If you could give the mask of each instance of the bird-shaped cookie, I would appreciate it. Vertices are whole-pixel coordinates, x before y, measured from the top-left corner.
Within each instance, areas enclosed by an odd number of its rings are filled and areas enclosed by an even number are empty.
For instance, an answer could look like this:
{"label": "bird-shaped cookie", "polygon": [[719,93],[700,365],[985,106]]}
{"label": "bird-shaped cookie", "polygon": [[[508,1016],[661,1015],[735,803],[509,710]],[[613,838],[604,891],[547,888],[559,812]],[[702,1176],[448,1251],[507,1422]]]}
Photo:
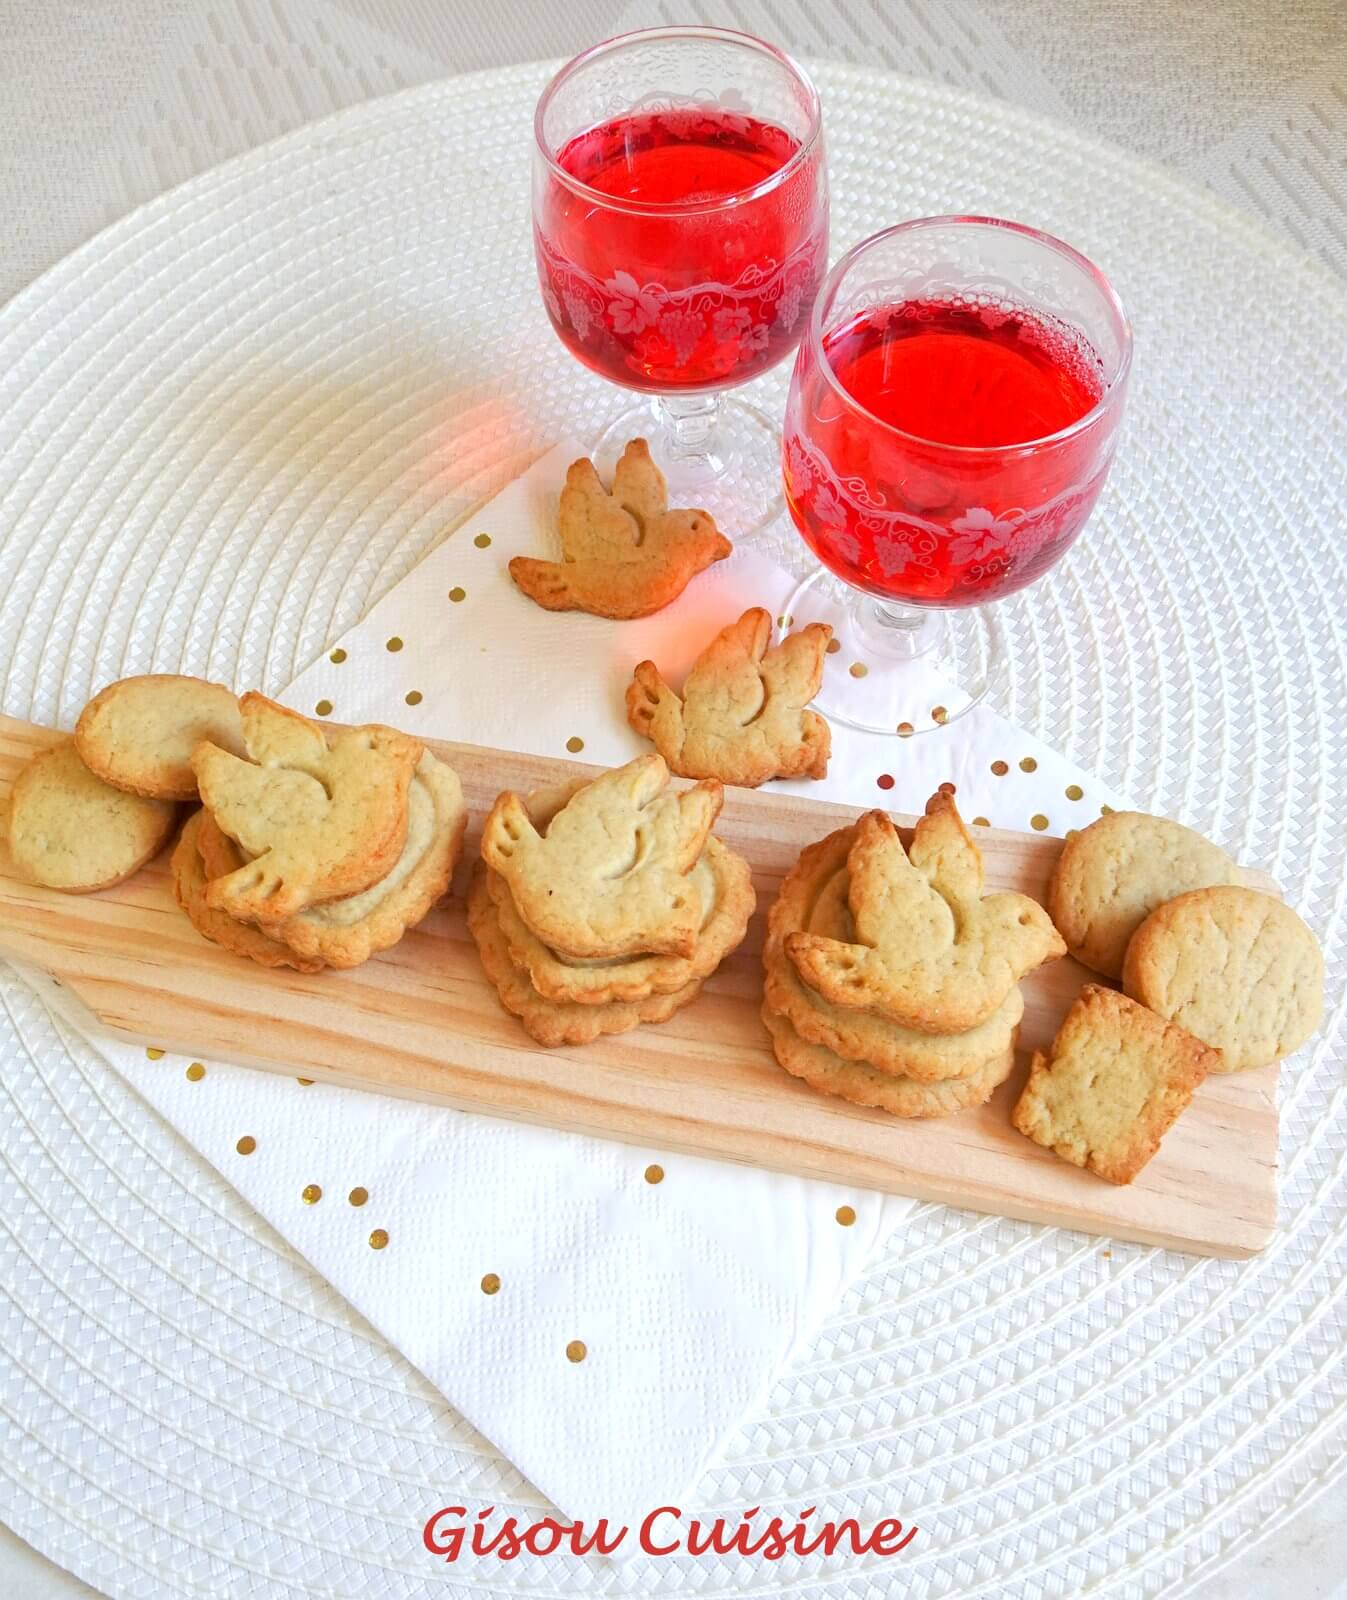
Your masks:
{"label": "bird-shaped cookie", "polygon": [[689,671],[681,697],[665,683],[653,661],[641,661],[626,692],[627,718],[635,731],[651,740],[673,771],[688,778],[715,778],[725,783],[753,788],[774,777],[825,777],[830,750],[830,730],[822,715],[804,708],[819,690],[831,628],[814,622],[769,651],[772,623],[767,610],[754,607],[716,635]]}
{"label": "bird-shaped cookie", "polygon": [[701,854],[724,797],[721,784],[707,781],[677,794],[666,792],[669,772],[662,758],[652,753],[605,774],[579,789],[540,834],[520,796],[509,790],[499,796],[483,828],[482,857],[505,880],[518,913],[534,934],[555,952],[573,959],[600,959],[642,954],[692,955],[703,914],[700,896],[688,876]]}
{"label": "bird-shaped cookie", "polygon": [[642,438],[629,442],[615,469],[611,493],[607,491],[588,457],[571,464],[560,499],[559,532],[564,556],[560,563],[519,556],[509,561],[510,576],[522,592],[549,611],[579,610],[616,620],[648,616],[676,599],[694,576],[733,550],[708,513],[695,509],[668,509],[667,484]]}
{"label": "bird-shaped cookie", "polygon": [[849,900],[856,942],[849,943],[806,932],[790,933],[785,950],[804,982],[835,1005],[869,1010],[904,1026],[931,1033],[956,1033],[979,1026],[1004,1002],[1015,982],[1044,961],[1065,954],[1065,945],[1043,908],[1022,893],[999,893],[984,898],[982,857],[959,817],[951,792],[943,788],[929,803],[906,852],[890,817],[878,810],[861,817],[849,856]]}
{"label": "bird-shaped cookie", "polygon": [[207,904],[238,919],[261,924],[284,922],[308,906],[361,892],[383,878],[398,860],[406,838],[409,785],[423,748],[420,742],[386,727],[368,726],[341,731],[330,742],[322,727],[252,691],[240,699],[244,743],[251,760],[243,760],[206,740],[198,744],[191,760],[204,806],[250,859],[240,869],[209,883]]}

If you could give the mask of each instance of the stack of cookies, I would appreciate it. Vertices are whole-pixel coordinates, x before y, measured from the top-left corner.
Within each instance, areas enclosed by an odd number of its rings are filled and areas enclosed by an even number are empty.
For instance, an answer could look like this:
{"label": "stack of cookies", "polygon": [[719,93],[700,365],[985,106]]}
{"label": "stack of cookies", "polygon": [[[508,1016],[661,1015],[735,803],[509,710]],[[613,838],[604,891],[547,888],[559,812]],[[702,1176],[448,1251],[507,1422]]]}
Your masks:
{"label": "stack of cookies", "polygon": [[312,972],[326,967],[351,968],[397,943],[446,893],[461,849],[467,814],[458,776],[412,737],[378,725],[332,732],[254,692],[239,700],[243,756],[207,739],[197,743],[190,758],[203,807],[187,821],[172,861],[176,893],[184,911],[204,936],[261,964]]}
{"label": "stack of cookies", "polygon": [[1064,953],[1065,947],[1043,908],[1023,894],[983,895],[983,863],[946,784],[930,801],[906,849],[889,816],[876,810],[806,849],[785,880],[771,913],[764,955],[764,1017],[779,1065],[819,1090],[902,1117],[936,1117],[983,1103],[1011,1071],[1023,1004],[1018,980],[1040,964]]}
{"label": "stack of cookies", "polygon": [[594,779],[520,796],[509,790],[498,797],[483,829],[482,854],[468,897],[468,921],[486,972],[504,1005],[543,1046],[573,1045],[668,1018],[697,996],[705,980],[742,941],[756,902],[748,864],[710,834],[724,799],[720,783],[703,781],[676,794],[668,789],[669,771],[660,755],[648,755]]}

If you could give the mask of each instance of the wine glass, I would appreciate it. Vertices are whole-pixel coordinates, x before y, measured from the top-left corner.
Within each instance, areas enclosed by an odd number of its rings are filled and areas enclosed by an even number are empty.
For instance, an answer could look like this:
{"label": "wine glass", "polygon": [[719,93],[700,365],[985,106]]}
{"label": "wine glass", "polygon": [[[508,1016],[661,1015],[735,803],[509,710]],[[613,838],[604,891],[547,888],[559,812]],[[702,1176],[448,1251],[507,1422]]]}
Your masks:
{"label": "wine glass", "polygon": [[827,265],[828,203],[820,102],[804,71],[780,50],[749,35],[710,27],[677,26],[638,31],[597,45],[567,64],[546,87],[535,114],[533,213],[535,251],[543,299],[553,327],[570,352],[601,377],[651,397],[628,408],[606,428],[593,453],[602,472],[631,437],[645,437],[669,480],[674,503],[704,507],[734,536],[765,526],[779,511],[779,427],[758,408],[724,393],[761,375],[796,349]]}
{"label": "wine glass", "polygon": [[994,680],[1003,651],[1000,626],[989,603],[1030,585],[1067,551],[1090,515],[1111,466],[1124,409],[1133,338],[1122,306],[1104,275],[1075,249],[1035,229],[987,217],[948,216],[906,222],[862,241],[837,263],[817,297],[793,372],[784,432],[783,473],[787,505],[801,536],[823,565],[788,600],[782,622],[825,621],[835,628],[833,663],[816,706],[851,727],[906,736],[943,726],[978,702]]}

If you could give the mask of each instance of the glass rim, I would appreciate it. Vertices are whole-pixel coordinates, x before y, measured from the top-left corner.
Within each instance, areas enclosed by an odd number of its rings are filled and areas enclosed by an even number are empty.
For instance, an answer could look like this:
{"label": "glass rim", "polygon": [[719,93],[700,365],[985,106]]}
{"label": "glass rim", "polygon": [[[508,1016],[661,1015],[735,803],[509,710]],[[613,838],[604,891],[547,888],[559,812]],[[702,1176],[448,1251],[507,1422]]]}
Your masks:
{"label": "glass rim", "polygon": [[[1029,452],[1065,441],[1093,425],[1118,402],[1130,373],[1133,345],[1133,328],[1120,298],[1105,273],[1080,251],[1058,238],[1032,226],[999,218],[968,214],[948,214],[908,220],[871,234],[851,247],[830,270],[819,290],[810,313],[805,339],[831,387],[847,406],[895,438],[941,452],[959,455],[1001,456]],[[935,226],[967,226],[1001,230],[1022,235],[1057,252],[1082,269],[1099,291],[1118,322],[1120,347],[1117,368],[1092,407],[1074,422],[1050,434],[999,446],[952,444],[911,433],[877,416],[841,383],[823,345],[823,312],[848,270],[865,253],[880,242],[909,231]]]}
{"label": "glass rim", "polygon": [[[822,107],[820,95],[810,75],[791,55],[759,37],[742,31],[708,26],[676,25],[634,30],[601,41],[572,58],[552,76],[538,99],[533,124],[535,150],[545,163],[552,177],[576,194],[608,210],[632,214],[671,217],[709,213],[754,201],[790,179],[811,157],[822,136]],[[666,40],[704,39],[728,43],[772,58],[805,89],[809,111],[809,127],[797,150],[781,167],[751,187],[699,202],[647,202],[620,199],[588,185],[561,166],[543,133],[543,119],[558,90],[576,73],[605,54],[638,41]]]}

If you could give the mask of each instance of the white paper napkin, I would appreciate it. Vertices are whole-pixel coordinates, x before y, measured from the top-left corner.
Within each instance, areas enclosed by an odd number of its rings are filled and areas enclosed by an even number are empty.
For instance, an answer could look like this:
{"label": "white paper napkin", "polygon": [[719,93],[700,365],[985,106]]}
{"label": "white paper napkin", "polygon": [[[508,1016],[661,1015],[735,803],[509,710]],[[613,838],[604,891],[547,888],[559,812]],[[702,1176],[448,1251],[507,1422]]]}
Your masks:
{"label": "white paper napkin", "polygon": [[[909,1209],[908,1200],[488,1119],[94,1039],[93,1044],[249,1201],[567,1515],[631,1522],[679,1497]],[[647,655],[676,677],[716,631],[752,603],[778,610],[792,586],[787,573],[745,551],[698,579],[673,607],[641,624],[545,613],[518,595],[505,570],[511,554],[551,552],[556,501],[566,464],[582,451],[570,442],[551,451],[412,572],[282,696],[299,711],[346,721],[384,720],[416,733],[549,755],[617,764],[646,748],[625,724],[622,695],[634,664]],[[900,742],[836,728],[829,779],[787,786],[824,798],[917,811],[941,781],[955,781],[964,815],[1025,829],[1033,818],[1056,833],[1094,818],[1113,797],[1046,748],[980,707],[943,733]],[[58,1009],[60,990],[41,985]]]}

